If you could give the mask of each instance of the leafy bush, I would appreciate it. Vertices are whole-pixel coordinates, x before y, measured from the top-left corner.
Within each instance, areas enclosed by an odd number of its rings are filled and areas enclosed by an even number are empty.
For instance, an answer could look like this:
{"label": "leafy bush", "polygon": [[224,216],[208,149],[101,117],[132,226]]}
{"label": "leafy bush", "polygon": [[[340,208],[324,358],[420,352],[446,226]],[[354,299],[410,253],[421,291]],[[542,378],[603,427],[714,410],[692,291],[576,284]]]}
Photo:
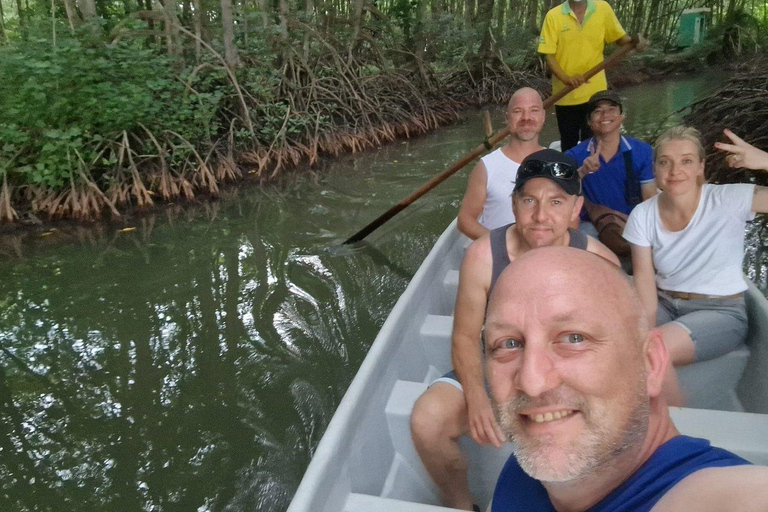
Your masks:
{"label": "leafy bush", "polygon": [[0,173],[7,173],[17,183],[42,184],[56,189],[64,186],[83,169],[92,169],[101,141],[117,139],[124,132],[135,133],[144,132],[143,138],[148,139],[145,129],[152,133],[174,132],[196,145],[207,142],[219,130],[216,115],[226,88],[210,75],[194,77],[193,84],[198,93],[194,93],[174,71],[172,60],[147,49],[126,46],[106,47],[87,47],[74,40],[67,40],[54,49],[48,44],[31,42],[8,50],[0,50],[0,138]]}

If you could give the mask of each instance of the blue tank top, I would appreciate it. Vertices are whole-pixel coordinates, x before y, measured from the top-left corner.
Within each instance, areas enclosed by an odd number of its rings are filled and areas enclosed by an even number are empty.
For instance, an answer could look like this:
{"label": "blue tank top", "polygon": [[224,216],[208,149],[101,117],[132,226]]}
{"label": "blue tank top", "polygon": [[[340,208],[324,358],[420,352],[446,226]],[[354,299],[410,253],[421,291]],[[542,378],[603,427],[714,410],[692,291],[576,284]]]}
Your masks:
{"label": "blue tank top", "polygon": [[[585,512],[647,512],[676,484],[688,475],[705,468],[747,465],[751,463],[730,452],[719,448],[712,447],[707,440],[678,435],[660,446],[652,456],[626,481],[602,500]],[[502,470],[494,492],[492,512],[525,512],[529,511],[556,512],[542,484],[529,476],[521,469],[513,455],[509,459]]]}

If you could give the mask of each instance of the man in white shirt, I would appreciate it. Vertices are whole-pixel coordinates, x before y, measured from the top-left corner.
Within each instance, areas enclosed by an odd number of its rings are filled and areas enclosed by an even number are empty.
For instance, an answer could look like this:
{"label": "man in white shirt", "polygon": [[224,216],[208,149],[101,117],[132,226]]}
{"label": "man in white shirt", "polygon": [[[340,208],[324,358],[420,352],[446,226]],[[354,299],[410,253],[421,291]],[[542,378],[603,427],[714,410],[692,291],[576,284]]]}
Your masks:
{"label": "man in white shirt", "polygon": [[515,222],[511,204],[511,197],[519,164],[525,157],[542,148],[538,140],[545,121],[545,111],[541,97],[538,92],[531,88],[526,87],[518,90],[513,94],[509,102],[506,117],[507,126],[510,132],[509,141],[506,145],[483,157],[470,174],[467,189],[458,214],[458,229],[465,235],[474,240],[487,233],[492,229]]}

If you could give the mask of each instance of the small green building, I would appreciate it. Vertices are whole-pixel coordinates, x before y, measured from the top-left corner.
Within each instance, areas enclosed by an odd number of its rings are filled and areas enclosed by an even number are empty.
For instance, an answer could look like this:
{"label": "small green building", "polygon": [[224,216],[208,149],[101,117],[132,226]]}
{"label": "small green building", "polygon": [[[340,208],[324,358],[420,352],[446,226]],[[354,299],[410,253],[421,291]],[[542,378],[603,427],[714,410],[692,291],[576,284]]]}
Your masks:
{"label": "small green building", "polygon": [[686,9],[681,13],[677,42],[677,47],[690,47],[704,40],[708,28],[709,22],[710,8],[695,8],[691,9]]}

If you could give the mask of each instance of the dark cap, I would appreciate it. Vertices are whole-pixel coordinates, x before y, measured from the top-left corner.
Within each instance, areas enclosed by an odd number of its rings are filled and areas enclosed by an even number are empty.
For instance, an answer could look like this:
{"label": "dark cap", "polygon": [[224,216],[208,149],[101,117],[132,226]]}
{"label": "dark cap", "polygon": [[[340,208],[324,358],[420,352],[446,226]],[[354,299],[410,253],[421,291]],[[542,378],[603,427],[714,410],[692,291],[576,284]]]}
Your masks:
{"label": "dark cap", "polygon": [[611,90],[603,90],[605,91],[600,91],[592,95],[588,103],[588,115],[590,115],[595,109],[600,101],[608,101],[616,105],[620,108],[620,112],[623,112],[623,105],[620,96],[615,92]]}
{"label": "dark cap", "polygon": [[578,165],[573,158],[553,149],[544,149],[531,154],[523,160],[518,170],[514,190],[516,192],[521,189],[528,180],[535,178],[547,178],[555,182],[569,195],[581,195],[581,182],[577,169]]}

